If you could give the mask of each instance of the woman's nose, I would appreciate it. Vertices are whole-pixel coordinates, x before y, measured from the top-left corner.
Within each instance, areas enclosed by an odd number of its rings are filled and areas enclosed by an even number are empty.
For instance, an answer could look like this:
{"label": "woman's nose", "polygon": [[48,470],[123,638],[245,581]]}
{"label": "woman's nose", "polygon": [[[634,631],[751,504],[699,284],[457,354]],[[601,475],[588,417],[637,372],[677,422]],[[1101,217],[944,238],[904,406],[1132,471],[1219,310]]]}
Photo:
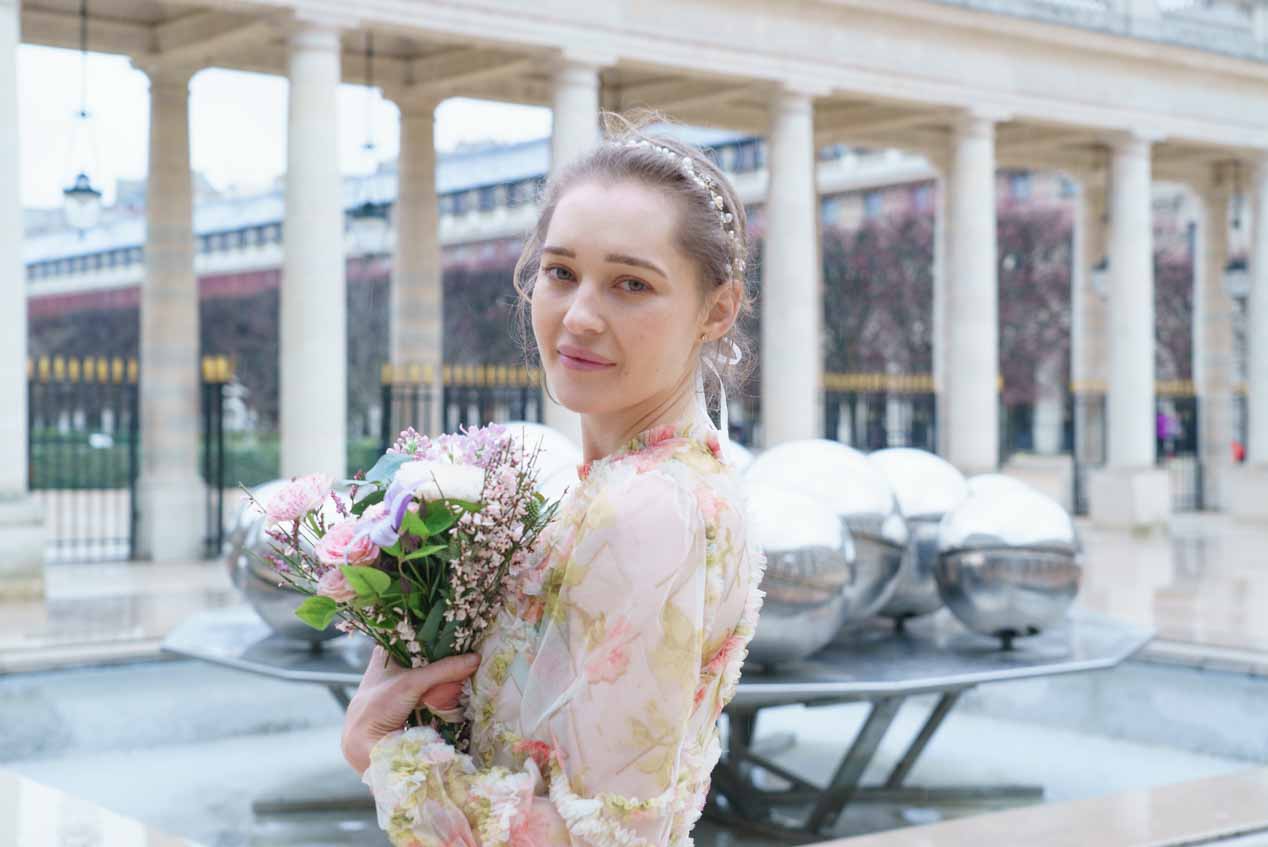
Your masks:
{"label": "woman's nose", "polygon": [[583,281],[574,287],[572,297],[563,319],[563,326],[568,332],[580,335],[600,332],[603,327],[603,321],[593,286],[588,285]]}

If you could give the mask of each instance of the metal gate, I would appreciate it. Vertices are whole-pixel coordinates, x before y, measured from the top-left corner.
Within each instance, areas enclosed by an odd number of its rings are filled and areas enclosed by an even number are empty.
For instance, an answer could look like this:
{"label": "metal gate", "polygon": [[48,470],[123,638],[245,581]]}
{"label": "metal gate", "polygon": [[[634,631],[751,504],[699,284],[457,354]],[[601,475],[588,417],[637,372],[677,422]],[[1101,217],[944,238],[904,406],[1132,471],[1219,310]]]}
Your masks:
{"label": "metal gate", "polygon": [[[139,368],[135,359],[96,357],[66,357],[57,355],[28,362],[28,469],[30,490],[43,509],[48,536],[47,563],[122,561],[136,558],[139,509],[137,489],[140,466]],[[227,358],[213,357],[202,361],[200,468],[206,487],[204,552],[209,558],[219,554],[223,540],[224,439],[223,435],[224,387],[231,373]]]}
{"label": "metal gate", "polygon": [[913,447],[937,453],[937,410],[931,375],[926,374],[844,373],[824,373],[824,430],[826,438],[843,442],[865,451],[896,447]]}
{"label": "metal gate", "polygon": [[125,560],[135,557],[139,431],[136,360],[42,356],[35,362],[28,362],[28,469],[30,490],[43,509],[48,533],[47,562],[52,563]]}
{"label": "metal gate", "polygon": [[[441,432],[457,432],[460,427],[476,427],[492,422],[526,421],[541,422],[543,417],[542,391],[539,370],[506,365],[444,365],[442,371],[442,387],[440,424]],[[437,400],[433,381],[435,373],[431,366],[413,366],[397,367],[385,364],[382,369],[382,396],[381,437],[382,449],[386,450],[404,428],[412,427],[423,434],[438,435],[428,429]]]}

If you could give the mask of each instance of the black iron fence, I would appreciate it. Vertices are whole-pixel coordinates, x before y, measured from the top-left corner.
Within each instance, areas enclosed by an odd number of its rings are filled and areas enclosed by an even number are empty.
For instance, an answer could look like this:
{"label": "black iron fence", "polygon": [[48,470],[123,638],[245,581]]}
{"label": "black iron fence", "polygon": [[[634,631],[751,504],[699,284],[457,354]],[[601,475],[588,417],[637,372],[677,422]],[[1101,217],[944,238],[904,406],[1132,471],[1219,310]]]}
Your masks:
{"label": "black iron fence", "polygon": [[824,437],[868,451],[892,447],[913,447],[937,452],[937,406],[931,374],[824,373]]}
{"label": "black iron fence", "polygon": [[433,417],[439,400],[439,431],[455,432],[461,427],[474,427],[493,422],[524,421],[541,422],[543,417],[543,396],[539,370],[507,365],[444,365],[441,370],[441,386],[435,384],[436,372],[432,366],[403,366],[383,365],[382,372],[381,446],[385,451],[404,428],[412,427],[422,434],[436,435]]}
{"label": "black iron fence", "polygon": [[[28,362],[28,468],[30,489],[43,508],[48,536],[47,561],[51,563],[116,561],[136,558],[139,509],[137,492],[140,464],[139,368],[136,359],[46,356]],[[200,470],[206,486],[204,550],[207,556],[217,556],[223,543],[225,468],[224,425],[224,386],[232,374],[228,360],[221,356],[202,361]]]}
{"label": "black iron fence", "polygon": [[224,525],[224,505],[226,484],[233,484],[226,478],[225,411],[225,390],[232,377],[232,368],[229,358],[221,356],[203,358],[201,372],[202,427],[201,470],[206,490],[204,554],[209,558],[219,557],[223,549],[225,532]]}
{"label": "black iron fence", "polygon": [[48,535],[47,561],[51,563],[126,560],[135,555],[135,531],[138,515],[136,489],[139,461],[138,373],[136,360],[44,356],[28,363],[28,470],[31,493],[43,507]]}

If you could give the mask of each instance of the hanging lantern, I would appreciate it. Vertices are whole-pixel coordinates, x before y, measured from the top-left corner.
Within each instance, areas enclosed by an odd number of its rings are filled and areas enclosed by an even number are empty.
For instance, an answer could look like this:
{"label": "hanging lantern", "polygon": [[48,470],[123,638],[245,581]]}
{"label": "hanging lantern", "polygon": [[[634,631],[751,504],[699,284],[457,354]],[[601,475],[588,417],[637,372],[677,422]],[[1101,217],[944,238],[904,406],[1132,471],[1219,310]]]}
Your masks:
{"label": "hanging lantern", "polygon": [[1224,270],[1224,281],[1226,292],[1231,298],[1238,299],[1248,297],[1250,292],[1250,279],[1247,259],[1243,256],[1238,256],[1229,260]]}
{"label": "hanging lantern", "polygon": [[373,136],[373,110],[375,105],[372,34],[367,31],[365,39],[365,65],[367,77],[366,94],[366,140],[362,145],[357,177],[359,202],[348,211],[348,232],[351,251],[362,256],[380,252],[385,249],[389,227],[387,203],[375,203],[373,186],[379,163],[377,148]]}
{"label": "hanging lantern", "polygon": [[[81,165],[71,185],[63,190],[65,216],[68,224],[79,231],[81,238],[85,231],[98,225],[102,210],[102,192],[93,185],[85,167]],[[90,115],[87,108],[87,0],[81,0],[80,11],[81,89],[81,105],[76,117],[77,122],[72,138],[72,153],[78,141],[82,141],[92,150]]]}
{"label": "hanging lantern", "polygon": [[64,202],[64,211],[67,223],[82,233],[96,226],[100,219],[102,208],[102,192],[93,186],[87,174],[81,172],[76,176],[73,184],[63,190]]}
{"label": "hanging lantern", "polygon": [[1096,295],[1103,299],[1107,299],[1109,294],[1109,260],[1108,256],[1104,256],[1090,269],[1090,278],[1091,288]]}

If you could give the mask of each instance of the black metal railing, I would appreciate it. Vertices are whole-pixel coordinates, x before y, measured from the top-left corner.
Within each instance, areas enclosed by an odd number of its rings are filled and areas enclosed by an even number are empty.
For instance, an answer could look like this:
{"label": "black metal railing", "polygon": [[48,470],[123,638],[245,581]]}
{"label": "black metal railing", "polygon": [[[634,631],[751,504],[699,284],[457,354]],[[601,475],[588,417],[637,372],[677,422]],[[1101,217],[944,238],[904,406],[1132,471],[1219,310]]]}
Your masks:
{"label": "black metal railing", "polygon": [[136,360],[44,356],[28,363],[28,470],[30,491],[43,508],[48,536],[46,555],[49,563],[125,560],[134,557],[138,508],[136,492],[139,463],[138,373]]}
{"label": "black metal railing", "polygon": [[931,376],[926,374],[845,373],[824,373],[824,437],[868,451],[893,447],[913,447],[937,453],[937,405]]}
{"label": "black metal railing", "polygon": [[[461,427],[474,427],[493,422],[526,421],[541,422],[543,418],[543,398],[539,370],[507,365],[444,365],[440,371],[441,385],[435,383],[436,372],[432,366],[403,366],[383,365],[382,373],[381,445],[385,451],[403,429],[411,427],[423,434],[436,435],[437,423],[440,432],[456,432]],[[439,399],[439,422],[433,419]]]}

